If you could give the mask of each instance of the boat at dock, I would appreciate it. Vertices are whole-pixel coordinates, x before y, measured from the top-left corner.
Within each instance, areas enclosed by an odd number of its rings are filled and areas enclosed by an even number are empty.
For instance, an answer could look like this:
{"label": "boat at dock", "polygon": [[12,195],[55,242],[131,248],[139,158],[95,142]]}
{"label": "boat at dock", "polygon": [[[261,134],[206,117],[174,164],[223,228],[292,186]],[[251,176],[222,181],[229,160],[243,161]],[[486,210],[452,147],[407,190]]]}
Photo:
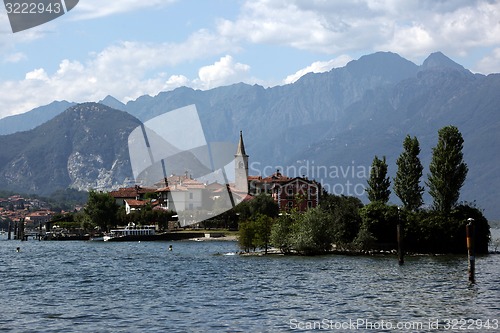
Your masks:
{"label": "boat at dock", "polygon": [[107,242],[141,241],[173,241],[193,239],[201,238],[205,237],[205,233],[193,231],[194,232],[173,231],[161,232],[157,232],[155,225],[138,226],[133,223],[131,223],[124,228],[113,229],[108,233],[104,235],[103,240]]}
{"label": "boat at dock", "polygon": [[112,229],[108,234],[104,235],[103,240],[106,241],[132,241],[153,240],[157,240],[156,228],[155,225],[136,226],[134,223],[129,223],[129,225],[124,228],[118,229]]}

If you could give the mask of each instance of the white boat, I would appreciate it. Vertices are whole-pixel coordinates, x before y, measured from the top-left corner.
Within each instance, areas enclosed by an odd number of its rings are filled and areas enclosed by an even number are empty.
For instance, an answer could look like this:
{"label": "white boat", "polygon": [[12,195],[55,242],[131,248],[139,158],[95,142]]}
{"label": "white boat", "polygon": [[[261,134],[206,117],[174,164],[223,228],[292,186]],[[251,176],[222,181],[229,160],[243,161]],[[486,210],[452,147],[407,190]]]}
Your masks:
{"label": "white boat", "polygon": [[135,241],[148,240],[152,238],[154,239],[156,234],[156,229],[155,225],[136,226],[134,223],[130,223],[127,227],[119,229],[112,229],[108,234],[104,235],[103,240],[106,241]]}

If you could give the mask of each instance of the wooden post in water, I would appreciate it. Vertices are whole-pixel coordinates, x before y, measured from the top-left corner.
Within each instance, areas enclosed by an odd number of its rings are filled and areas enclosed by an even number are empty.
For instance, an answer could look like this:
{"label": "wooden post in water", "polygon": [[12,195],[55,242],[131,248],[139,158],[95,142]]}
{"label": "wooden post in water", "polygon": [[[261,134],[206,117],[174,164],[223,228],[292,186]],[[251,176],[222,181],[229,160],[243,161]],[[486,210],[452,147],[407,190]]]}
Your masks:
{"label": "wooden post in water", "polygon": [[400,215],[400,209],[398,206],[398,216],[397,233],[398,253],[398,261],[399,265],[403,265],[404,263],[403,243],[402,230]]}
{"label": "wooden post in water", "polygon": [[11,240],[11,236],[12,228],[11,221],[9,221],[8,225],[8,229],[7,233],[8,231],[7,238],[9,240]]}
{"label": "wooden post in water", "polygon": [[399,265],[403,265],[404,263],[404,256],[402,243],[403,241],[401,231],[402,233],[402,230],[401,223],[398,223],[397,228],[397,233],[398,251],[398,261]]}
{"label": "wooden post in water", "polygon": [[20,218],[18,225],[18,239],[22,240],[22,241],[26,240],[24,236],[24,218]]}
{"label": "wooden post in water", "polygon": [[469,218],[466,227],[466,238],[467,242],[468,260],[468,278],[471,283],[475,283],[475,236],[474,223],[474,219]]}

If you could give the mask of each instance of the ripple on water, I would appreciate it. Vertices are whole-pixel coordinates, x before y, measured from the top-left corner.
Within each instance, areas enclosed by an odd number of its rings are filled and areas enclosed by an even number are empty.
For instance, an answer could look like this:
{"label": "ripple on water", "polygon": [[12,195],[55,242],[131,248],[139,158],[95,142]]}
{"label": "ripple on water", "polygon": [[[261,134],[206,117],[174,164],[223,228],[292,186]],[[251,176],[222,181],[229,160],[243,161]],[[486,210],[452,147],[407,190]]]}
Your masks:
{"label": "ripple on water", "polygon": [[22,332],[145,332],[258,332],[290,330],[290,320],[345,320],[361,318],[372,320],[421,320],[468,317],[482,320],[497,318],[500,311],[498,276],[500,256],[479,257],[477,261],[477,284],[472,286],[467,283],[467,269],[466,258],[462,256],[426,257],[407,257],[404,266],[398,266],[396,257],[359,257],[339,256],[297,257],[274,256],[262,257],[222,256],[217,254],[237,251],[236,244],[231,242],[174,242],[172,251],[167,251],[169,242],[118,243],[76,242],[23,242],[20,254],[12,250],[19,242],[0,241],[3,262],[0,268],[0,296],[2,300],[1,328]]}

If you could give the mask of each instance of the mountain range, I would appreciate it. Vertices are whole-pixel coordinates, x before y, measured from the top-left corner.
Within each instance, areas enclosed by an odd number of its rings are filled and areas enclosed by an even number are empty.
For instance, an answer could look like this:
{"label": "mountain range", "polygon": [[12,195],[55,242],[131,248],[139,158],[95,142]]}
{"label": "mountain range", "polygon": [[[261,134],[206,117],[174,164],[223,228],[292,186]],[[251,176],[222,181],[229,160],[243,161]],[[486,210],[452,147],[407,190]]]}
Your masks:
{"label": "mountain range", "polygon": [[[23,115],[0,119],[2,151],[0,157],[0,187],[46,194],[60,187],[70,186],[81,189],[114,187],[132,181],[126,142],[129,132],[139,124],[171,110],[193,104],[197,107],[207,141],[237,142],[239,130],[243,131],[247,152],[250,156],[250,174],[269,174],[278,169],[290,175],[304,175],[322,181],[325,188],[336,194],[362,195],[373,156],[386,156],[391,177],[396,173],[396,160],[402,150],[403,139],[408,134],[419,139],[425,180],[434,147],[437,142],[437,130],[446,125],[457,125],[464,138],[464,158],[469,167],[469,174],[462,190],[461,200],[475,201],[489,219],[500,219],[497,196],[500,185],[500,166],[497,155],[500,139],[500,74],[474,74],[439,52],[431,54],[420,66],[393,53],[378,52],[350,62],[346,66],[323,73],[308,73],[293,84],[269,88],[241,83],[204,91],[184,87],[152,96],[143,96],[124,104],[109,95],[99,103],[83,103],[55,102]],[[20,124],[16,127],[10,126],[12,122]],[[432,200],[426,195],[426,204]],[[399,199],[392,197],[394,204]]]}

